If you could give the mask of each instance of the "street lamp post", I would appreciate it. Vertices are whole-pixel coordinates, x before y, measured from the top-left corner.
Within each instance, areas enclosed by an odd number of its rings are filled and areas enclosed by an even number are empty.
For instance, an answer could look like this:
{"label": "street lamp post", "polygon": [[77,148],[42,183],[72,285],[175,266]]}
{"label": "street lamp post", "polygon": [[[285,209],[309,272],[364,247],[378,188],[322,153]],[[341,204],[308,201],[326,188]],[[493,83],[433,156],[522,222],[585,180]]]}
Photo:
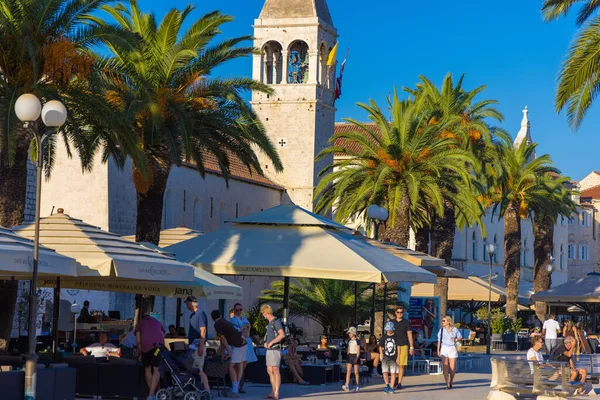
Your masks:
{"label": "street lamp post", "polygon": [[496,249],[494,243],[488,243],[487,246],[487,252],[488,250],[490,268],[488,280],[489,285],[488,302],[488,315],[486,347],[486,354],[488,355],[490,354],[491,336],[491,297],[492,291],[493,259]]}
{"label": "street lamp post", "polygon": [[[374,224],[375,229],[374,234],[374,239],[379,241],[379,229],[381,224],[386,221],[389,215],[388,210],[375,204],[371,204],[367,210],[367,214],[368,218],[372,220]],[[375,314],[376,292],[376,284],[372,284],[372,304],[371,313],[370,334],[373,335],[375,327]],[[385,326],[385,314],[387,294],[387,283],[385,283],[384,288],[383,318],[383,323]],[[355,315],[356,313],[356,307],[355,309]],[[355,297],[356,299],[356,292]]]}
{"label": "street lamp post", "polygon": [[33,132],[37,149],[36,172],[36,204],[35,215],[34,248],[32,271],[32,276],[30,288],[29,323],[28,329],[29,353],[26,361],[25,376],[25,400],[36,400],[36,371],[37,357],[35,352],[36,348],[37,314],[37,287],[39,252],[40,210],[41,200],[41,191],[43,160],[43,145],[49,135],[65,123],[67,115],[66,107],[60,102],[55,100],[49,101],[42,107],[40,100],[34,94],[22,94],[15,103],[15,115],[28,127],[41,117],[44,124],[47,128],[44,133],[40,134],[38,127],[33,125]]}

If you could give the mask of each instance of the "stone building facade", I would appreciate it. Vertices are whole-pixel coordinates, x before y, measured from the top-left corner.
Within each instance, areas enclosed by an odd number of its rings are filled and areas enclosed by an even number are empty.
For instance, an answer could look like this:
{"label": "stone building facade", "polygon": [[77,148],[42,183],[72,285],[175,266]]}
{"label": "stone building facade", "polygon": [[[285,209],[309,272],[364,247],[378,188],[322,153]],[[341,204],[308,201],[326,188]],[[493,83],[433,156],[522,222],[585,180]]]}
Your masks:
{"label": "stone building facade", "polygon": [[262,157],[263,169],[271,180],[286,187],[287,193],[294,203],[309,210],[313,210],[313,191],[318,181],[318,173],[333,160],[329,157],[315,163],[315,156],[328,145],[328,140],[333,134],[335,115],[333,96],[335,87],[334,68],[327,68],[327,58],[336,41],[337,35],[325,0],[267,0],[260,15],[254,24],[254,46],[261,51],[253,57],[253,78],[268,85],[274,90],[274,94],[253,93],[252,105],[266,127],[269,137],[276,146],[284,166],[283,173],[275,173],[272,164]]}

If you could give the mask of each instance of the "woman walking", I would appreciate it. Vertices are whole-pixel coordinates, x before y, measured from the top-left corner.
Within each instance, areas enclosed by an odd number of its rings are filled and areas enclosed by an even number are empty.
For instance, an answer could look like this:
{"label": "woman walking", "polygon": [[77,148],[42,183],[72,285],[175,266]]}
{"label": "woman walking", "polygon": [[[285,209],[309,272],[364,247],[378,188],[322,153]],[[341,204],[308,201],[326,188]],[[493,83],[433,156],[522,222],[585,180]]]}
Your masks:
{"label": "woman walking", "polygon": [[438,353],[442,361],[443,367],[443,373],[446,384],[446,388],[451,390],[455,374],[456,360],[458,357],[457,343],[463,338],[457,328],[455,328],[451,316],[444,316],[442,320],[442,327],[438,333]]}

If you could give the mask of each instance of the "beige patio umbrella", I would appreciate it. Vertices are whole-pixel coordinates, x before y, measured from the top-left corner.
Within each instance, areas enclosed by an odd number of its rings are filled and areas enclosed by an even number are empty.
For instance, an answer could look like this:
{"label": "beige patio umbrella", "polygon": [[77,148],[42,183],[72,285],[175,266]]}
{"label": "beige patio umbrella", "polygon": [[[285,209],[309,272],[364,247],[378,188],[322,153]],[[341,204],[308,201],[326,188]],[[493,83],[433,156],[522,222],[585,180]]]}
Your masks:
{"label": "beige patio umbrella", "polygon": [[[90,279],[111,277],[116,278],[124,278],[137,281],[164,281],[177,282],[186,281],[190,282],[195,279],[193,267],[158,253],[140,245],[126,240],[119,236],[83,222],[66,214],[59,208],[58,213],[41,219],[40,224],[40,243],[45,246],[54,250],[58,253],[75,259],[82,267],[78,272],[78,276]],[[19,226],[13,229],[17,233],[28,238],[32,238],[34,234],[34,223]]]}
{"label": "beige patio umbrella", "polygon": [[464,279],[468,278],[468,274],[446,265],[444,260],[436,257],[431,256],[425,253],[416,251],[390,242],[382,242],[367,238],[358,233],[354,234],[366,241],[372,245],[386,251],[391,254],[403,259],[434,274],[439,277],[458,278]]}
{"label": "beige patio umbrella", "polygon": [[[10,230],[0,227],[0,275],[17,279],[31,279],[33,260],[33,241],[27,238],[18,235]],[[60,254],[51,249],[41,246],[39,250],[38,275],[51,277],[62,276],[77,276],[77,262],[73,259]]]}
{"label": "beige patio umbrella", "polygon": [[[487,279],[474,276],[470,276],[466,279],[449,279],[448,300],[453,301],[473,301],[487,302],[489,298],[489,283]],[[434,296],[433,285],[421,283],[412,286],[411,295],[417,297],[430,297]],[[529,305],[529,299],[532,293],[532,285],[521,281],[519,291],[519,303],[525,305]],[[501,303],[506,301],[506,293],[503,287],[492,281],[491,290],[492,288],[492,302]]]}
{"label": "beige patio umbrella", "polygon": [[[182,226],[180,227],[172,228],[161,230],[160,235],[160,239],[158,247],[163,248],[170,246],[174,244],[179,243],[204,234],[203,232]],[[135,242],[135,235],[123,236],[123,238]]]}
{"label": "beige patio umbrella", "polygon": [[375,247],[353,235],[350,229],[292,204],[285,204],[232,221],[224,228],[166,248],[170,252],[175,253],[178,259],[202,268],[211,273],[227,275],[284,276],[285,285],[284,296],[284,315],[287,319],[290,277],[331,279],[379,283],[391,281],[436,283],[437,279],[435,275],[404,260]]}
{"label": "beige patio umbrella", "polygon": [[[189,282],[145,281],[113,278],[109,277],[98,279],[90,279],[80,278],[74,279],[66,278],[62,278],[60,282],[62,288],[88,290],[119,292],[170,297],[175,297],[179,299],[194,296],[198,298],[215,299],[222,299],[243,300],[243,289],[239,286],[232,283],[224,279],[197,268],[192,267],[194,271],[195,279]],[[55,287],[56,283],[55,279],[44,279],[39,282],[39,287]]]}
{"label": "beige patio umbrella", "polygon": [[570,303],[574,304],[587,303],[600,303],[600,273],[596,272],[591,272],[586,277],[575,280],[572,280],[544,291],[533,294],[531,297],[532,301],[555,303]]}

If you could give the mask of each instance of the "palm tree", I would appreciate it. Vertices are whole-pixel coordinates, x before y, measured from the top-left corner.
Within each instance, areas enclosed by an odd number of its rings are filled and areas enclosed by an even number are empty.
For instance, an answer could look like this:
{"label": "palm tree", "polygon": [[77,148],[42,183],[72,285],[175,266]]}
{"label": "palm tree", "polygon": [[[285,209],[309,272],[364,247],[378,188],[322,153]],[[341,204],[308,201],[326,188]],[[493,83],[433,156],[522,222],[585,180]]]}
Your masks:
{"label": "palm tree", "polygon": [[552,187],[552,174],[559,174],[558,170],[553,167],[551,159],[547,154],[534,158],[536,145],[524,141],[515,147],[509,139],[504,139],[498,148],[500,158],[503,160],[501,175],[496,178],[496,184],[493,189],[497,196],[494,200],[493,214],[498,210],[498,218],[504,217],[504,275],[507,300],[506,305],[506,315],[516,321],[520,274],[521,226],[520,220],[528,217],[535,208],[544,203],[547,192],[546,188]]}
{"label": "palm tree", "polygon": [[545,0],[542,9],[545,21],[553,20],[567,14],[575,4],[582,3],[576,22],[581,29],[569,49],[560,71],[556,99],[556,108],[558,113],[566,107],[568,120],[573,129],[579,128],[589,108],[595,99],[598,92],[597,88],[600,83],[600,70],[599,66],[600,54],[598,50],[600,46],[600,16],[597,12],[600,6],[600,2],[596,0]]}
{"label": "palm tree", "polygon": [[[291,317],[304,317],[312,320],[320,324],[328,334],[341,337],[354,319],[354,282],[350,281],[319,279],[296,278],[290,282],[290,295],[289,312]],[[358,283],[358,296],[357,300],[359,321],[370,318],[372,299],[372,284],[364,283]],[[276,281],[271,283],[271,289],[263,290],[258,300],[262,303],[271,302],[283,304],[284,281]],[[392,308],[396,303],[398,287],[388,291],[387,304]],[[376,293],[379,302],[383,301],[383,290],[379,289]]]}
{"label": "palm tree", "polygon": [[345,120],[356,128],[351,131],[334,134],[330,142],[339,144],[325,149],[317,156],[317,160],[334,153],[343,153],[348,157],[333,162],[320,173],[323,177],[315,190],[318,197],[316,209],[320,211],[331,208],[335,209],[335,219],[343,223],[359,215],[365,215],[366,208],[373,203],[386,206],[390,211],[390,220],[382,237],[404,246],[408,246],[409,228],[420,228],[416,215],[430,209],[439,215],[443,214],[444,206],[443,188],[440,183],[446,175],[454,174],[465,182],[470,180],[467,165],[475,163],[471,154],[458,147],[455,138],[439,136],[442,132],[456,122],[456,117],[449,117],[435,124],[426,125],[422,99],[400,101],[396,92],[388,101],[392,117],[389,121],[381,108],[372,100],[367,104],[357,104],[367,112],[374,125],[362,123],[352,119]]}
{"label": "palm tree", "polygon": [[255,149],[262,151],[272,160],[277,170],[282,170],[282,164],[263,127],[242,94],[252,90],[271,92],[267,86],[247,78],[218,78],[209,76],[215,68],[233,59],[248,56],[255,50],[251,47],[238,47],[240,43],[249,40],[248,36],[233,38],[211,45],[211,41],[217,37],[223,24],[233,19],[216,11],[206,14],[183,30],[184,25],[194,7],[189,6],[180,11],[172,8],[158,25],[153,14],[140,12],[136,1],[132,0],[128,8],[121,4],[111,7],[103,7],[123,29],[138,36],[138,40],[133,47],[124,46],[119,42],[109,43],[110,55],[100,61],[106,82],[110,87],[105,98],[118,108],[132,126],[131,133],[144,153],[147,170],[134,162],[133,176],[137,195],[137,211],[136,240],[158,244],[160,233],[164,194],[171,166],[186,162],[192,165],[204,176],[204,162],[207,157],[215,157],[226,180],[230,175],[230,159],[235,156],[253,173],[262,173]]}
{"label": "palm tree", "polygon": [[[14,103],[21,94],[32,92],[44,100],[60,100],[68,109],[68,119],[60,131],[70,155],[75,149],[81,159],[83,169],[90,168],[93,154],[101,148],[114,150],[118,162],[124,162],[125,158],[118,155],[128,151],[135,152],[135,148],[130,148],[126,139],[119,135],[122,131],[120,121],[113,119],[113,111],[101,96],[102,90],[95,78],[94,59],[90,49],[105,39],[124,40],[129,37],[111,24],[100,24],[100,19],[91,16],[106,0],[12,0],[2,2],[0,9],[0,72],[0,225],[10,227],[22,223],[24,218],[27,176],[28,149],[33,138],[33,129],[39,129],[36,123],[24,128],[18,124],[14,112]],[[0,283],[0,302],[5,305],[0,312],[0,338],[7,338],[10,334],[16,297],[16,281],[7,282]],[[46,142],[45,157],[47,175],[51,170],[54,158],[55,137]]]}
{"label": "palm tree", "polygon": [[[494,100],[475,101],[475,97],[486,89],[484,85],[469,91],[463,88],[464,73],[454,86],[452,74],[448,73],[444,78],[440,91],[431,80],[423,76],[419,77],[421,82],[417,84],[416,89],[404,89],[416,98],[423,98],[425,106],[426,120],[428,124],[435,124],[440,121],[453,116],[456,120],[455,125],[448,127],[442,132],[442,136],[455,137],[460,148],[472,153],[475,159],[489,162],[488,151],[491,145],[492,131],[497,130],[488,125],[486,118],[502,122],[503,115],[494,107],[498,102]],[[481,217],[484,213],[484,209],[477,201],[478,192],[475,185],[467,184],[449,170],[440,183],[444,190],[444,211],[441,216],[433,214],[430,222],[431,248],[434,256],[444,259],[447,264],[451,264],[452,252],[457,222],[461,229],[467,224],[479,223],[483,227]],[[448,292],[448,278],[438,278],[438,282],[434,287],[434,294],[441,297],[440,308],[441,315],[445,314]],[[473,172],[481,173],[481,169]]]}
{"label": "palm tree", "polygon": [[[535,293],[549,289],[551,286],[551,272],[546,269],[550,262],[550,258],[554,251],[553,244],[554,232],[554,228],[559,216],[569,217],[576,212],[576,204],[572,199],[573,191],[566,186],[569,185],[569,178],[562,176],[550,176],[551,180],[544,179],[544,184],[550,183],[551,185],[546,187],[546,194],[541,204],[534,204],[533,211],[534,257],[534,277],[533,284]],[[536,302],[536,315],[540,321],[544,321],[547,308],[546,303],[542,302]]]}

